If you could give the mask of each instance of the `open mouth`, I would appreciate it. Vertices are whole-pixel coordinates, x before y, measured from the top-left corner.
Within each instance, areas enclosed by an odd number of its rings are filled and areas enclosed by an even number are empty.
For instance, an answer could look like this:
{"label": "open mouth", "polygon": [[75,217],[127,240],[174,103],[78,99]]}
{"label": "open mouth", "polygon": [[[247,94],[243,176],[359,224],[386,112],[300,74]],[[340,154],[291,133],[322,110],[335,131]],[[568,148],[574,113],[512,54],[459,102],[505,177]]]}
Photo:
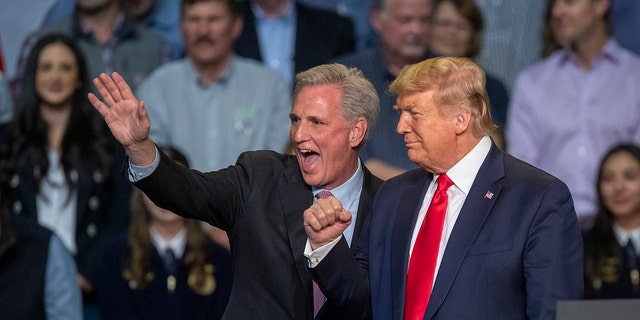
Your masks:
{"label": "open mouth", "polygon": [[308,170],[309,169],[314,165],[316,164],[319,159],[319,153],[316,152],[308,149],[298,149],[298,153],[300,157],[302,166],[304,170]]}

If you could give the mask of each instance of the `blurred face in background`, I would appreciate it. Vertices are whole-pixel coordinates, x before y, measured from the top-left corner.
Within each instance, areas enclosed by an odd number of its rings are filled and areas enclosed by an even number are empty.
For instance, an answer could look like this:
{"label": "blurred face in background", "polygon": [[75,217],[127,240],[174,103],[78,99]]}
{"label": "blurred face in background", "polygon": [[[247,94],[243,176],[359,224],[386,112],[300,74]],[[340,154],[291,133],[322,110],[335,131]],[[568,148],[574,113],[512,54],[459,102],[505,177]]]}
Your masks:
{"label": "blurred face in background", "polygon": [[381,10],[373,10],[371,18],[372,26],[379,36],[382,44],[386,51],[395,56],[407,59],[419,59],[424,57],[430,46],[432,10],[430,0],[386,0],[386,6]]}
{"label": "blurred face in background", "polygon": [[604,15],[608,9],[608,0],[556,0],[552,2],[551,22],[551,26],[554,37],[559,44],[564,45],[571,45],[582,42],[591,37],[602,21]]}
{"label": "blurred face in background", "polygon": [[433,25],[432,50],[437,54],[443,56],[464,57],[468,55],[469,48],[472,37],[473,31],[471,24],[457,9],[450,1],[439,2],[436,8],[434,8]]}
{"label": "blurred face in background", "polygon": [[79,72],[76,58],[72,50],[62,43],[52,43],[43,48],[38,59],[38,65],[36,70],[35,83],[36,91],[43,105],[51,107],[61,107],[70,106],[74,92],[78,86],[79,76]]}
{"label": "blurred face in background", "polygon": [[218,1],[209,1],[207,2],[195,3],[184,8],[181,23],[181,29],[187,55],[195,64],[220,64],[225,63],[232,53],[233,47],[233,41],[239,36],[242,29],[242,19],[233,16],[224,2]]}
{"label": "blurred face in background", "polygon": [[605,207],[609,209],[616,221],[624,227],[626,221],[640,219],[640,161],[636,158],[626,151],[620,151],[607,158],[603,164],[600,180],[600,190],[602,199]]}

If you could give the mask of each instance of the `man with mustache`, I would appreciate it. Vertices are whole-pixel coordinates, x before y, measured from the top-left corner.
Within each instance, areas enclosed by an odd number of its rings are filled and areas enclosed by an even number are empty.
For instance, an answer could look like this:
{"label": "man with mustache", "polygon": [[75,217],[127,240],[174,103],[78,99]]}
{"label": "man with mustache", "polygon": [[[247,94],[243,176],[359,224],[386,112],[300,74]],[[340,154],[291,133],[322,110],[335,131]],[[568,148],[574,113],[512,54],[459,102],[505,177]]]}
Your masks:
{"label": "man with mustache", "polygon": [[[148,107],[149,116],[154,125],[149,133],[155,142],[161,145],[174,145],[186,154],[193,168],[205,171],[221,169],[234,163],[238,154],[244,151],[264,149],[283,151],[288,141],[286,121],[291,103],[289,86],[278,73],[269,69],[258,62],[237,56],[233,52],[233,42],[240,35],[244,22],[235,0],[181,0],[180,26],[186,53],[185,58],[165,64],[152,73],[141,85],[136,92]],[[219,243],[228,247],[228,241],[225,234],[216,229],[211,229],[213,237]]]}
{"label": "man with mustache", "polygon": [[186,51],[186,58],[165,64],[158,68],[141,84],[136,93],[139,98],[145,101],[153,125],[150,134],[157,144],[175,146],[185,153],[195,169],[210,171],[222,168],[234,163],[238,154],[246,150],[266,149],[283,151],[288,141],[286,123],[291,104],[289,87],[278,74],[257,62],[233,55],[233,43],[242,30],[243,21],[235,0],[183,0],[181,4],[180,27]]}

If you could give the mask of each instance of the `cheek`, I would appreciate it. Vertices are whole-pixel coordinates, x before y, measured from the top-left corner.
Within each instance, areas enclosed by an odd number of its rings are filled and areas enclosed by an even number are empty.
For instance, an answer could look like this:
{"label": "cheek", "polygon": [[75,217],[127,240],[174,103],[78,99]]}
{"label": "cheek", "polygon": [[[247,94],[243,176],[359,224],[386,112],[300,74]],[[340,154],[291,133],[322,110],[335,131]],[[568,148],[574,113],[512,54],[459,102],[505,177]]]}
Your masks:
{"label": "cheek", "polygon": [[70,73],[64,77],[64,82],[68,87],[69,89],[73,91],[77,86],[78,84],[78,77],[76,73]]}
{"label": "cheek", "polygon": [[613,195],[613,190],[611,185],[607,183],[603,183],[600,188],[603,199],[605,202],[609,202],[611,198]]}
{"label": "cheek", "polygon": [[636,199],[640,202],[640,181],[633,181],[635,182],[631,182],[629,188],[631,193],[634,197]]}

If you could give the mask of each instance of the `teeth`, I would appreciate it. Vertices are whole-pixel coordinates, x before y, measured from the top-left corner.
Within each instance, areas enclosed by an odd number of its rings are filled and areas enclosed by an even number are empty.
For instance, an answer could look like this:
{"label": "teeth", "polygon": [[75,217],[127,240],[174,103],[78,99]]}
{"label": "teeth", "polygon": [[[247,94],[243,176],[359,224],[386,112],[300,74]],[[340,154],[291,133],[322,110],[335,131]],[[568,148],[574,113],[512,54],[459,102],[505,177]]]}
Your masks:
{"label": "teeth", "polygon": [[308,153],[311,153],[311,150],[305,149],[301,149],[300,152],[302,153],[306,153],[304,154]]}

